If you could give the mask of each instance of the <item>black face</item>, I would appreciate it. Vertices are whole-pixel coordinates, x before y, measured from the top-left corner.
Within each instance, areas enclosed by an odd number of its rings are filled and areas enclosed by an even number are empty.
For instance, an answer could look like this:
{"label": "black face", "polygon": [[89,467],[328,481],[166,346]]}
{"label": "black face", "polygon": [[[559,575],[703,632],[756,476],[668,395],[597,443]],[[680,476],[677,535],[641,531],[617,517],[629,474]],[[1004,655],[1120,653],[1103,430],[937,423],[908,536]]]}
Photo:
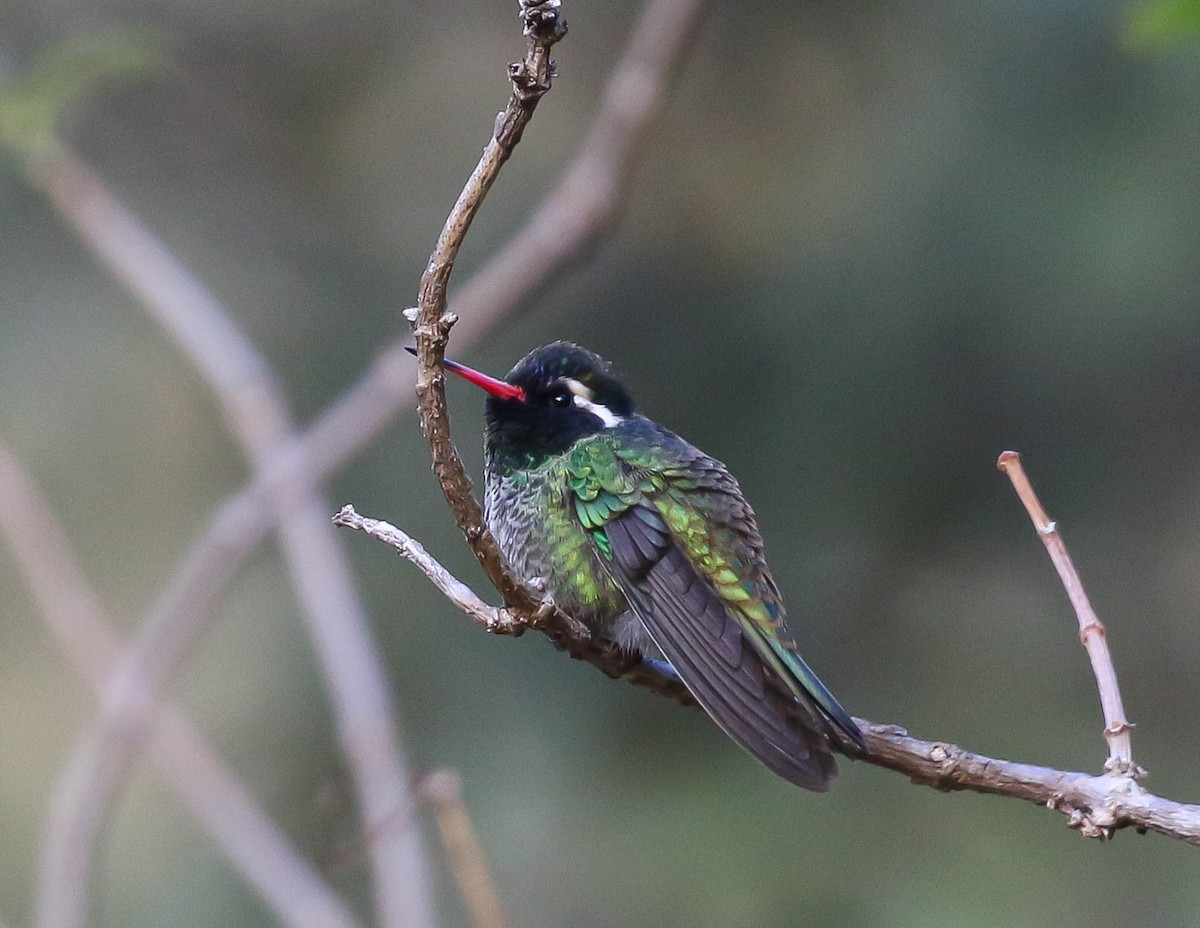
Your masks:
{"label": "black face", "polygon": [[489,395],[485,410],[488,451],[496,465],[519,469],[536,466],[549,456],[563,452],[579,439],[598,432],[614,422],[633,413],[634,403],[628,391],[610,372],[610,364],[598,355],[568,342],[556,342],[535,350],[519,361],[505,379],[508,383],[521,387],[525,394],[523,399],[505,399]]}

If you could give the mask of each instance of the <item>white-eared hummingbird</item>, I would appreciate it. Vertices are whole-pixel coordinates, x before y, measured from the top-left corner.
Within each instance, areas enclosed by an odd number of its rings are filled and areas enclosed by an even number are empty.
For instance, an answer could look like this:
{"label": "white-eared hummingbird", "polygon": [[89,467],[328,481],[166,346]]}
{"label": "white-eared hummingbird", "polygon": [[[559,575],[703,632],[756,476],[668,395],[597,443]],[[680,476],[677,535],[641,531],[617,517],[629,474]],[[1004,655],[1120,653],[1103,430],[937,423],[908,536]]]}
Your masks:
{"label": "white-eared hummingbird", "polygon": [[635,410],[633,398],[602,357],[573,344],[558,341],[525,355],[502,381],[448,360],[445,367],[486,390],[485,521],[513,571],[595,632],[678,677],[717,725],[734,741],[782,777],[810,790],[825,790],[837,771],[833,751],[865,751],[861,730],[802,659],[786,627],[780,594],[767,565],[755,515],[726,466]]}

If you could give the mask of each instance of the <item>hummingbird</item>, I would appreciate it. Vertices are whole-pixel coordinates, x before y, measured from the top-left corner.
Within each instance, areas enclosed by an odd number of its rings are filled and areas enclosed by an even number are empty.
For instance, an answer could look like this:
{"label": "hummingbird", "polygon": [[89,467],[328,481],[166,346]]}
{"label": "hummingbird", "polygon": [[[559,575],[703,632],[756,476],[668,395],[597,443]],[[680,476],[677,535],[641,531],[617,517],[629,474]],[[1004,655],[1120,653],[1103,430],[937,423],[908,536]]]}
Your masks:
{"label": "hummingbird", "polygon": [[680,680],[726,735],[782,778],[809,790],[824,791],[837,772],[833,752],[866,751],[860,728],[802,659],[788,631],[782,599],[767,564],[754,513],[727,466],[637,411],[632,395],[601,356],[561,340],[531,351],[501,380],[447,359],[445,367],[485,390],[485,521],[513,572],[595,633]]}

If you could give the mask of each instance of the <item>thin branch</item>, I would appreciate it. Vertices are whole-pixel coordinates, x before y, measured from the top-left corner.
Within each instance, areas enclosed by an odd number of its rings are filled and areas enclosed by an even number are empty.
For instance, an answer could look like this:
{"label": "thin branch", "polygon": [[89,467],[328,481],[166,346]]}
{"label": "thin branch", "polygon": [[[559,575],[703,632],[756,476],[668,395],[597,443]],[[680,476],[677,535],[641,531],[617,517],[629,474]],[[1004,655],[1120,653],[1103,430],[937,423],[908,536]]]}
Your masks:
{"label": "thin branch", "polygon": [[[412,807],[406,765],[401,752],[385,674],[346,556],[325,516],[328,510],[312,474],[294,471],[295,484],[275,498],[285,556],[309,620],[308,625],[329,688],[338,735],[358,797],[364,826],[377,834],[370,848],[379,921],[386,928],[423,928],[433,923],[432,901],[414,816],[395,813]],[[33,165],[36,181],[96,256],[137,297],[206,377],[253,465],[261,469],[294,438],[294,424],[283,393],[269,365],[217,300],[105,186],[83,163],[61,148]],[[172,612],[142,626],[106,690],[104,714],[80,740],[55,804],[55,832],[62,840],[46,848],[43,896],[69,919],[43,923],[76,926],[83,913],[90,849],[140,742],[150,733],[154,694],[168,674],[147,672],[148,655],[170,654],[170,661],[159,661],[160,672],[175,664],[194,639],[180,633]],[[385,820],[395,827],[375,828]]]}
{"label": "thin branch", "polygon": [[[253,798],[178,709],[168,704],[149,746],[151,757],[234,866],[244,875],[282,924],[292,928],[355,927],[356,921],[314,867],[298,853],[285,834],[264,813]],[[58,645],[80,673],[99,693],[119,647],[112,623],[72,553],[63,530],[38,487],[4,443],[0,441],[0,531],[30,589],[31,594]]]}
{"label": "thin branch", "polygon": [[493,586],[501,593],[507,609],[543,629],[574,656],[596,663],[612,675],[623,676],[631,672],[631,659],[610,647],[583,646],[579,624],[528,589],[508,570],[495,542],[484,526],[481,508],[472,493],[472,486],[450,437],[442,364],[446,340],[457,317],[446,311],[446,290],[457,254],[473,219],[527,125],[540,98],[550,89],[553,67],[548,50],[564,36],[567,28],[558,11],[558,1],[538,6],[522,1],[529,47],[523,61],[509,66],[513,89],[508,105],[496,120],[495,131],[446,220],[420,284],[415,328],[418,362],[417,398],[422,428],[431,452],[434,472],[458,524]]}
{"label": "thin branch", "polygon": [[1045,545],[1077,617],[1081,642],[1087,651],[1096,681],[1105,723],[1104,736],[1107,742],[1109,757],[1105,764],[1105,771],[1136,776],[1142,772],[1133,761],[1131,742],[1132,724],[1127,721],[1114,664],[1107,642],[1107,631],[1096,615],[1057,527],[1044,510],[1023,468],[1019,453],[1005,450],[999,457],[997,465],[1009,478],[1018,496],[1024,505],[1039,536]]}
{"label": "thin branch", "polygon": [[448,284],[458,252],[474,218],[502,168],[522,136],[542,96],[550,90],[555,68],[549,50],[566,35],[566,25],[557,2],[536,5],[520,0],[528,45],[524,60],[510,65],[512,92],[505,110],[497,117],[494,132],[446,220],[420,282],[415,332],[418,356],[417,398],[422,430],[431,451],[434,472],[460,528],[492,584],[500,591],[507,605],[529,612],[538,609],[538,601],[506,568],[496,544],[482,524],[482,514],[461,461],[449,438],[449,416],[444,393],[443,357],[446,341],[456,317],[446,312]]}
{"label": "thin branch", "polygon": [[[508,610],[489,613],[481,601],[445,572],[418,544],[394,528],[363,520],[348,507],[339,514],[338,523],[365,530],[390,543],[427,573],[451,599],[487,629],[512,632],[514,618],[533,626],[547,609],[538,609],[534,596],[509,574],[495,544],[483,526],[480,509],[451,440],[442,369],[445,344],[457,316],[446,312],[446,287],[459,248],[474,215],[509,152],[499,149],[500,134],[498,130],[443,228],[421,285],[416,323],[419,370],[417,391],[423,431],[429,444],[436,475],[457,522],[493,586],[499,591]],[[1096,777],[986,758],[947,744],[917,741],[898,728],[861,721],[869,746],[864,760],[908,774],[914,781],[945,789],[964,789],[1028,799],[1066,813],[1070,824],[1088,836],[1107,837],[1120,827],[1156,830],[1192,843],[1200,843],[1200,808],[1152,796],[1130,778],[1113,775]],[[1108,716],[1110,704],[1105,705],[1114,759],[1131,763],[1123,711]],[[1092,615],[1086,623],[1081,612],[1081,635],[1093,655],[1092,639],[1102,639],[1102,628]],[[599,644],[590,637],[572,643],[571,654],[585,658]],[[537,31],[532,29],[527,68],[537,66]],[[1056,564],[1069,563],[1055,534],[1063,559],[1055,556],[1056,548],[1046,539]],[[517,109],[512,102],[497,127]],[[517,115],[527,120],[532,113],[531,107]],[[519,98],[519,84],[514,82],[514,102]],[[1123,754],[1117,748],[1125,736]],[[1107,682],[1100,682],[1103,698]]]}
{"label": "thin branch", "polygon": [[1182,803],[1152,794],[1127,775],[1110,773],[1098,776],[1000,760],[969,752],[950,743],[923,741],[910,737],[903,728],[855,719],[866,735],[868,754],[860,759],[907,775],[914,783],[946,791],[964,790],[1027,800],[1067,815],[1069,827],[1078,829],[1083,836],[1106,839],[1119,829],[1131,827],[1139,831],[1153,831],[1200,847],[1200,805]]}
{"label": "thin branch", "polygon": [[509,924],[504,915],[489,870],[487,858],[475,832],[461,793],[461,778],[455,770],[442,769],[426,774],[417,784],[418,795],[433,809],[446,851],[460,888],[472,914],[476,928],[508,928]]}
{"label": "thin branch", "polygon": [[[535,596],[508,572],[487,530],[458,455],[449,439],[449,422],[441,364],[450,329],[464,313],[468,324],[477,312],[498,306],[514,308],[601,235],[615,215],[635,155],[660,109],[670,80],[696,30],[704,7],[702,0],[663,0],[648,3],[605,90],[603,107],[585,137],[575,161],[523,230],[452,300],[453,312],[446,312],[446,288],[456,255],[471,221],[511,151],[500,131],[491,139],[446,222],[421,283],[418,306],[413,316],[418,352],[418,397],[422,426],[433,455],[434,469],[458,524],[491,581],[509,607],[529,613],[542,607]],[[532,115],[538,98],[548,90],[551,73],[535,74],[546,60],[539,46],[556,42],[563,36],[554,31],[541,39],[534,30],[523,69],[514,65],[514,93],[497,127],[523,120],[512,145]],[[539,95],[528,101],[522,100],[522,84],[539,87]],[[570,621],[560,613],[551,616],[551,625]]]}
{"label": "thin branch", "polygon": [[[966,791],[1023,799],[1066,814],[1069,826],[1089,837],[1110,838],[1115,830],[1127,827],[1155,831],[1200,847],[1200,805],[1185,804],[1153,795],[1127,776],[1109,773],[1099,776],[1001,760],[967,751],[950,743],[913,739],[903,727],[855,719],[866,739],[868,753],[852,758],[902,773],[914,783],[945,791]],[[482,627],[492,631],[485,612],[488,608],[477,595],[458,581],[404,533],[390,525],[363,518],[346,506],[336,518],[337,523],[366,532],[393,547],[415,564],[444,592],[455,591],[450,601]],[[647,674],[631,681],[649,687],[661,694],[676,697],[666,678]],[[575,644],[574,653],[594,664],[589,653],[606,645],[589,635]]]}
{"label": "thin branch", "polygon": [[605,640],[593,636],[585,625],[557,610],[550,610],[541,606],[532,612],[490,606],[454,576],[409,535],[390,523],[361,516],[347,504],[333,519],[335,524],[361,531],[387,544],[419,568],[442,593],[482,629],[500,635],[518,637],[528,628],[539,630],[573,658],[593,665],[611,678],[624,679],[652,690],[686,705],[694,704],[694,700],[678,679],[663,674]]}
{"label": "thin branch", "polygon": [[418,566],[439,591],[482,628],[493,633],[518,636],[524,632],[529,623],[505,609],[490,606],[432,557],[420,543],[390,523],[362,517],[348,504],[333,519],[334,524],[361,531],[392,546],[405,558]]}

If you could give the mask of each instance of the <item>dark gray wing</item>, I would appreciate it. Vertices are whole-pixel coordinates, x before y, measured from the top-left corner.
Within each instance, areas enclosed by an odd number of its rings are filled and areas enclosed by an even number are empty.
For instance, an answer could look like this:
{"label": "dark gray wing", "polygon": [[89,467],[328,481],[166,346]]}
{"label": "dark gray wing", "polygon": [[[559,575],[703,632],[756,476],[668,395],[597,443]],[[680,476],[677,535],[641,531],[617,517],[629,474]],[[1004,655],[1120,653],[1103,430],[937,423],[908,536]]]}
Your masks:
{"label": "dark gray wing", "polygon": [[791,693],[781,691],[764,671],[763,659],[747,640],[740,624],[677,544],[656,509],[641,503],[612,518],[603,528],[612,549],[614,577],[647,630],[701,706],[727,735],[777,774],[806,789],[824,791],[837,771],[822,722],[803,712]]}

